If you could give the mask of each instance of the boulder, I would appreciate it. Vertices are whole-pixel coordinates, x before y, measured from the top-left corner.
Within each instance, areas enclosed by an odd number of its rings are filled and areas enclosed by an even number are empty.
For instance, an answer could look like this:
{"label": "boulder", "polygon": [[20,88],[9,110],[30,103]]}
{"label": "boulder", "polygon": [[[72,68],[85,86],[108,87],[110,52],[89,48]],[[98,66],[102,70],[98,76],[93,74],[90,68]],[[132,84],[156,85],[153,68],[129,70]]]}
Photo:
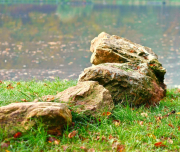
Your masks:
{"label": "boulder", "polygon": [[94,65],[91,67],[85,69],[83,73],[79,76],[79,82],[94,81],[100,82],[98,83],[102,85],[111,93],[114,102],[116,103],[120,103],[127,102],[135,106],[143,104],[154,105],[158,104],[161,99],[165,96],[165,92],[164,88],[160,86],[158,80],[153,72],[147,63],[135,62],[129,62],[125,63],[106,63],[102,64]]}
{"label": "boulder", "polygon": [[61,103],[45,102],[25,102],[23,103],[13,103],[9,105],[0,107],[0,125],[3,131],[6,135],[4,136],[10,136],[20,131],[21,132],[25,132],[37,124],[38,121],[40,121],[49,129],[54,129],[54,128],[58,129],[62,132],[63,127],[71,124],[72,122],[72,117],[71,112],[67,107],[66,105]]}
{"label": "boulder", "polygon": [[103,63],[117,63],[136,62],[146,63],[151,66],[148,67],[153,71],[157,78],[159,82],[163,83],[164,79],[164,74],[165,76],[166,71],[162,66],[162,64],[158,61],[158,57],[157,56],[151,49],[151,48],[146,47],[139,44],[134,43],[129,40],[126,39],[115,35],[110,35],[104,32],[102,32],[95,38],[91,41],[91,45],[90,50],[93,53],[91,57],[91,63],[95,65],[97,65]]}
{"label": "boulder", "polygon": [[69,88],[61,92],[54,96],[50,95],[49,95],[42,97],[42,100],[45,101],[53,101],[55,100],[57,102],[65,103],[75,112],[83,114],[88,115],[96,116],[101,114],[105,111],[110,111],[114,106],[112,98],[110,92],[105,88],[97,82],[93,81],[87,81],[83,82],[80,82],[75,86]]}

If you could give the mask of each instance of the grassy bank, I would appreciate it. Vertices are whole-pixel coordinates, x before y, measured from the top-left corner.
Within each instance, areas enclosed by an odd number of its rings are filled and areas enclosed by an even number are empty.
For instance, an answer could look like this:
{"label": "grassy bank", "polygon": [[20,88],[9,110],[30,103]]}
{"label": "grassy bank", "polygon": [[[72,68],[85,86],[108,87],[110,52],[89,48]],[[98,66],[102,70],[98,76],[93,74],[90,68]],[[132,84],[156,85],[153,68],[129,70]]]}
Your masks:
{"label": "grassy bank", "polygon": [[[180,112],[180,90],[175,89],[167,90],[167,97],[163,99],[158,107],[152,107],[148,109],[144,107],[136,108],[132,108],[128,106],[117,105],[111,113],[107,116],[102,116],[98,118],[87,118],[73,113],[73,126],[67,128],[62,136],[50,136],[40,122],[37,128],[33,128],[25,134],[17,138],[3,139],[3,134],[0,134],[0,141],[1,145],[5,142],[8,146],[1,146],[3,147],[0,151],[21,152],[44,152],[48,151],[53,152],[66,150],[67,151],[117,151],[138,151],[180,151]],[[76,85],[77,81],[64,81],[56,80],[52,82],[48,81],[37,82],[35,81],[24,82],[0,81],[0,105],[3,106],[15,102],[29,102],[44,95],[51,94],[55,95],[58,92],[62,91],[71,86]],[[76,134],[72,139],[67,136],[72,132],[76,130]]]}

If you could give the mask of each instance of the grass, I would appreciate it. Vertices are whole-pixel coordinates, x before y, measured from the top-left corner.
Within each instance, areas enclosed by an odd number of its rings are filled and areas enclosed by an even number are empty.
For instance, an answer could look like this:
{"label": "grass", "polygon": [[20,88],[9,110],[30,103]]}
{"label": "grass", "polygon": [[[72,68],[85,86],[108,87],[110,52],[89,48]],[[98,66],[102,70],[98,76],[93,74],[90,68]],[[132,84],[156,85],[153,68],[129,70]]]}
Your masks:
{"label": "grass", "polygon": [[[48,142],[48,139],[53,135],[49,135],[46,130],[40,122],[39,123],[37,128],[33,128],[29,131],[18,138],[13,138],[9,139],[10,146],[0,149],[1,151],[20,152],[56,152],[65,150],[68,151],[98,151],[118,151],[125,151],[129,152],[134,151],[148,152],[154,151],[158,152],[165,151],[180,151],[180,115],[177,114],[180,112],[180,92],[176,89],[169,89],[167,92],[167,96],[162,100],[158,106],[149,108],[142,107],[138,108],[133,108],[127,105],[116,105],[115,107],[109,116],[102,116],[98,118],[94,118],[82,116],[72,112],[74,125],[65,129],[62,136],[52,136],[59,141],[56,145],[54,142]],[[3,106],[15,102],[23,102],[22,99],[29,102],[41,96],[50,94],[53,95],[68,88],[68,87],[76,85],[77,81],[62,81],[58,79],[52,82],[48,81],[36,82],[37,81],[22,82],[3,81],[0,85],[0,105]],[[75,130],[79,132],[72,138],[68,138],[68,134]],[[3,132],[1,129],[0,138],[0,143],[7,141],[3,137]],[[159,147],[154,145],[160,143]],[[170,112],[175,111],[175,114]]]}

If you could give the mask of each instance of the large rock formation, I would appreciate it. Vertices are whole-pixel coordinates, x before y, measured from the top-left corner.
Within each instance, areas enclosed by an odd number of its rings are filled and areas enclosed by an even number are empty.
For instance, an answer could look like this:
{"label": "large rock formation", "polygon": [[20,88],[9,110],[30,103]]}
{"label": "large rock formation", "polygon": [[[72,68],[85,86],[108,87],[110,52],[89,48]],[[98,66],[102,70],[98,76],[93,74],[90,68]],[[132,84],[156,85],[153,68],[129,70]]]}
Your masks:
{"label": "large rock formation", "polygon": [[4,134],[6,134],[6,136],[10,136],[20,131],[21,132],[25,132],[28,130],[33,126],[35,126],[38,121],[40,121],[49,129],[53,129],[55,128],[60,130],[58,131],[62,131],[63,127],[71,124],[72,122],[72,117],[71,112],[67,107],[66,105],[61,103],[45,102],[25,102],[23,103],[13,103],[9,105],[0,107],[0,126],[3,130]]}
{"label": "large rock formation", "polygon": [[111,94],[113,99],[115,103],[122,102],[128,102],[134,105],[147,104],[154,105],[158,104],[161,99],[165,96],[166,91],[166,87],[164,83],[164,76],[166,71],[159,62],[157,56],[151,49],[132,42],[128,40],[114,35],[112,36],[106,33],[102,32],[99,36],[92,40],[90,50],[93,53],[91,57],[91,63],[94,64],[93,66],[85,69],[83,73],[79,77],[79,82],[88,81],[97,81],[107,89],[109,90]]}
{"label": "large rock formation", "polygon": [[103,63],[121,63],[132,62],[137,61],[141,63],[146,63],[148,64],[150,69],[154,71],[153,72],[156,76],[159,81],[163,83],[165,72],[166,74],[166,70],[163,68],[161,63],[159,63],[157,55],[150,49],[152,48],[145,47],[139,44],[134,43],[129,40],[126,39],[115,35],[110,35],[104,32],[102,32],[99,36],[95,38],[91,41],[91,45],[90,50],[93,53],[91,57],[91,63],[95,65],[97,65]]}
{"label": "large rock formation", "polygon": [[80,82],[75,86],[67,89],[62,92],[61,92],[54,96],[50,95],[49,95],[42,97],[42,100],[45,101],[54,101],[58,102],[65,103],[70,106],[71,109],[75,112],[88,115],[96,116],[101,114],[105,111],[107,110],[110,111],[114,106],[112,98],[110,92],[97,82],[93,81],[86,81],[84,82]]}

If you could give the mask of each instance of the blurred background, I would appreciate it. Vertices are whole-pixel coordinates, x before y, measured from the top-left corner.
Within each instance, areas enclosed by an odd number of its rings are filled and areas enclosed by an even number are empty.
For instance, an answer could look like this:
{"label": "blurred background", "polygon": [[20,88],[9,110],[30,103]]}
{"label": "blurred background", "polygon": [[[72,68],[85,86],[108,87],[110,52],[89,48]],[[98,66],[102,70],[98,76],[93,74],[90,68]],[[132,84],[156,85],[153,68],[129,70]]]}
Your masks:
{"label": "blurred background", "polygon": [[105,0],[83,0],[79,1],[69,0],[0,0],[0,80],[42,80],[46,79],[53,80],[57,78],[64,79],[78,79],[79,74],[83,71],[84,68],[91,66],[90,59],[91,53],[89,50],[91,40],[103,31],[113,35],[124,37],[132,41],[151,48],[158,56],[160,61],[167,70],[165,82],[169,87],[176,87],[180,86],[180,22],[180,0]]}

